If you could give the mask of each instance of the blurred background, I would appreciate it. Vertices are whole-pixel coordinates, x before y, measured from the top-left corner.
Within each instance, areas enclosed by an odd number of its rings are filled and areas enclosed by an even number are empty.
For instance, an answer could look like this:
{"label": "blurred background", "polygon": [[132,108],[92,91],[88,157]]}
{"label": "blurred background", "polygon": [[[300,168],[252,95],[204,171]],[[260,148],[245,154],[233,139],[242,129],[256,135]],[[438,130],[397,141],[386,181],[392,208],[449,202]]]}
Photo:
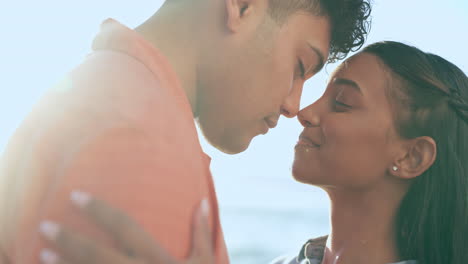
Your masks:
{"label": "blurred background", "polygon": [[[231,258],[233,264],[252,264],[267,263],[281,254],[297,254],[302,244],[309,238],[329,233],[328,215],[329,207],[327,196],[319,189],[296,183],[291,176],[291,166],[296,142],[301,129],[296,119],[283,119],[279,126],[267,135],[256,138],[246,152],[233,156],[221,154],[202,141],[203,148],[212,158],[212,169],[219,197],[222,221]],[[0,10],[0,152],[5,147],[9,138],[24,117],[47,88],[52,86],[65,74],[82,61],[90,49],[91,42],[102,20],[112,17],[132,28],[138,26],[160,7],[164,0],[99,0],[63,1],[54,0],[28,1],[17,0],[1,2]],[[367,43],[383,40],[396,40],[411,44],[444,57],[459,66],[464,72],[468,73],[468,0],[374,0],[372,30]],[[337,65],[333,64],[328,66],[314,78],[306,83],[302,101],[303,108],[320,97],[324,90],[327,78]]]}

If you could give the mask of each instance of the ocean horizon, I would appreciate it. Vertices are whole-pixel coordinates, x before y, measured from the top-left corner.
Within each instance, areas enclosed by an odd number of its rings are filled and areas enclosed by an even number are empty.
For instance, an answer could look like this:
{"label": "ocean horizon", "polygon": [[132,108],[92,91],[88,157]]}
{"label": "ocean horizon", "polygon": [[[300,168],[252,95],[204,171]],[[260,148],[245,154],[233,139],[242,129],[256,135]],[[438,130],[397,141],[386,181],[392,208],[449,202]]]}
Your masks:
{"label": "ocean horizon", "polygon": [[296,256],[305,242],[311,238],[329,234],[329,208],[328,198],[325,192],[315,187],[298,183],[291,179],[267,179],[257,177],[236,179],[219,176],[214,177],[219,201],[221,219],[225,238],[232,264],[252,264],[269,263],[278,256],[285,255]]}

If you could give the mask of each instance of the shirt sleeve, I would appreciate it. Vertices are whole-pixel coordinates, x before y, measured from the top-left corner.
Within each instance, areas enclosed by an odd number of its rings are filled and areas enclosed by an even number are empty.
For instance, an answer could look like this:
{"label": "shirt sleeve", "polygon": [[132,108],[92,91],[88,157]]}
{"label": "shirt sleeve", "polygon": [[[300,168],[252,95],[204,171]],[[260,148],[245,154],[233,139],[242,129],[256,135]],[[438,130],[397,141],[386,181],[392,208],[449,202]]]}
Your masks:
{"label": "shirt sleeve", "polygon": [[[69,195],[74,190],[82,190],[107,201],[131,215],[171,253],[176,256],[182,256],[186,254],[189,246],[190,226],[193,212],[199,201],[194,197],[183,193],[177,194],[177,176],[172,179],[168,175],[168,162],[162,153],[157,151],[139,132],[128,128],[117,128],[106,131],[89,142],[82,142],[63,162],[60,167],[55,168],[60,171],[51,179],[45,192],[43,201],[38,210],[34,208],[29,208],[37,211],[37,218],[31,218],[19,228],[20,239],[16,241],[16,248],[22,250],[15,255],[22,255],[30,249],[26,246],[30,244],[32,256],[38,256],[39,249],[47,245],[37,235],[36,230],[40,220],[49,219],[63,223],[109,245],[113,245],[112,241],[91,224],[83,220],[69,202]],[[36,263],[31,259],[31,263]]]}
{"label": "shirt sleeve", "polygon": [[170,96],[170,89],[162,89],[158,78],[141,63],[128,55],[110,51],[100,51],[89,56],[83,64],[74,69],[60,85],[43,99],[23,124],[6,153],[9,159],[4,162],[6,169],[1,171],[15,182],[15,192],[18,196],[13,203],[9,201],[7,206],[11,211],[8,228],[15,238],[4,243],[8,256],[13,263],[37,263],[38,250],[46,245],[36,232],[41,220],[57,221],[112,246],[112,241],[94,226],[82,218],[69,202],[70,191],[77,190],[88,192],[123,210],[133,218],[176,258],[181,259],[188,256],[193,212],[203,198],[209,198],[211,203],[216,198],[210,194],[206,175],[209,169],[202,160],[193,120],[179,118],[180,112]]}

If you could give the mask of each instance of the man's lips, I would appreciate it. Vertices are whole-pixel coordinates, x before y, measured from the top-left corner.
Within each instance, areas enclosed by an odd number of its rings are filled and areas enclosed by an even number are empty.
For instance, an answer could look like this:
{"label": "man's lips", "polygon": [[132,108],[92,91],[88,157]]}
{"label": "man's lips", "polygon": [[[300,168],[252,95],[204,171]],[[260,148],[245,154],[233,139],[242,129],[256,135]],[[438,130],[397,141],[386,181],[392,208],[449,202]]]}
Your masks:
{"label": "man's lips", "polygon": [[270,129],[273,128],[275,128],[276,127],[278,123],[278,119],[272,120],[274,119],[268,118],[263,119],[265,120],[265,122]]}

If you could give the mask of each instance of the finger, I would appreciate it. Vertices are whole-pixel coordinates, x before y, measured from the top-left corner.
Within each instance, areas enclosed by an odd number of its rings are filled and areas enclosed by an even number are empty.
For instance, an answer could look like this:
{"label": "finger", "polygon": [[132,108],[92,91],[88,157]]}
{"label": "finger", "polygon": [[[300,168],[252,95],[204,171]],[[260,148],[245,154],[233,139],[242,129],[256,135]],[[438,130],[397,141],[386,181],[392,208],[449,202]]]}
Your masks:
{"label": "finger", "polygon": [[127,255],[140,257],[148,260],[148,258],[157,263],[172,263],[176,261],[160,246],[156,243],[148,233],[144,230],[130,217],[122,211],[113,207],[101,200],[97,199],[86,193],[77,191],[71,193],[71,200],[76,205],[94,222],[101,228],[107,232],[118,243],[120,248],[127,253]]}
{"label": "finger", "polygon": [[204,199],[201,203],[200,206],[195,215],[194,223],[194,232],[192,242],[192,249],[191,256],[188,263],[202,263],[206,264],[210,263],[214,263],[213,239],[212,234],[212,230],[209,224],[209,213],[210,209],[209,205],[208,200]]}
{"label": "finger", "polygon": [[61,258],[56,252],[49,249],[42,249],[40,253],[40,262],[43,264],[72,264],[67,261]]}
{"label": "finger", "polygon": [[39,230],[42,235],[56,248],[57,248],[62,258],[74,264],[100,264],[104,263],[123,264],[133,264],[133,262],[127,257],[110,248],[104,247],[90,239],[86,238],[53,222],[45,221],[41,223]]}

